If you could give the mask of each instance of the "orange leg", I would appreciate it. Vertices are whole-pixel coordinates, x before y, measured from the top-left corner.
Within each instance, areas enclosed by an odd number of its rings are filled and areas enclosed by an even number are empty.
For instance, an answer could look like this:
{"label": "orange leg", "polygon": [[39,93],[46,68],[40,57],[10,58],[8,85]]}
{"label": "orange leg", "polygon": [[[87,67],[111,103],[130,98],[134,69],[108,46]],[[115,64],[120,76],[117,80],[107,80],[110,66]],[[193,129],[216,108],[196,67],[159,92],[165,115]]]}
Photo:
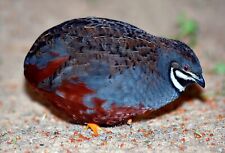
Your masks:
{"label": "orange leg", "polygon": [[101,127],[94,123],[88,123],[87,125],[87,129],[90,128],[93,132],[94,134],[92,135],[97,136],[99,135],[99,131],[103,130],[102,129]]}

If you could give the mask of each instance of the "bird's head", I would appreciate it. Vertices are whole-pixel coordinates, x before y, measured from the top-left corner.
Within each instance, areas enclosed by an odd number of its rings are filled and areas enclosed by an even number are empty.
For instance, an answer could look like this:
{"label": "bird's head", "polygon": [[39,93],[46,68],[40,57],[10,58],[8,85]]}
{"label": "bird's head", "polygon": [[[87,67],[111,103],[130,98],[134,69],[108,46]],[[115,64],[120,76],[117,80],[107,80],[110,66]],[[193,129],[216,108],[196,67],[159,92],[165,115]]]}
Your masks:
{"label": "bird's head", "polygon": [[172,41],[172,45],[168,48],[164,57],[164,61],[168,67],[167,75],[168,75],[170,80],[171,80],[172,85],[180,92],[184,91],[187,86],[191,84],[196,83],[202,87],[204,88],[205,86],[205,82],[202,73],[202,69],[199,61],[192,49],[185,44],[179,41],[171,40]]}
{"label": "bird's head", "polygon": [[178,41],[176,41],[175,49],[177,53],[177,57],[172,60],[170,64],[169,73],[170,78],[172,83],[176,89],[180,92],[184,91],[187,86],[191,84],[196,83],[202,87],[204,88],[205,87],[205,83],[204,79],[202,75],[202,69],[199,61],[193,50],[183,43]]}

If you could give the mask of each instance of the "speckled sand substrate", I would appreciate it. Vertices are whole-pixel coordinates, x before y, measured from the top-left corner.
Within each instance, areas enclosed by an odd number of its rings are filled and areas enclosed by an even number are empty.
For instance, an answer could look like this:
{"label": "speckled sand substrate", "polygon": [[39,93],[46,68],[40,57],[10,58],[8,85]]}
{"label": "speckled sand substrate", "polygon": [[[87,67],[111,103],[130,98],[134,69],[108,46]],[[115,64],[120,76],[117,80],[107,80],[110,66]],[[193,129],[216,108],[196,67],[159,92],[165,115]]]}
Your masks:
{"label": "speckled sand substrate", "polygon": [[[225,25],[224,14],[225,3],[223,0],[213,1],[179,1],[174,0],[165,2],[145,0],[141,1],[120,0],[110,1],[97,0],[93,1],[73,0],[56,2],[52,1],[6,0],[0,1],[0,152],[92,152],[158,152],[225,152],[225,100],[224,93],[225,76],[210,73],[214,63],[218,61],[225,61],[225,33],[224,29]],[[71,124],[59,118],[50,111],[49,107],[34,99],[26,92],[25,83],[23,75],[23,59],[35,39],[45,30],[65,20],[77,17],[93,16],[93,15],[113,18],[123,20],[136,25],[154,34],[168,36],[175,34],[175,24],[177,14],[183,10],[190,13],[188,14],[199,21],[200,30],[198,40],[198,44],[195,50],[201,60],[206,77],[206,85],[205,94],[210,98],[205,103],[195,99],[185,102],[177,108],[150,120],[137,122],[130,126],[126,125],[108,128],[104,128],[99,137],[93,137],[91,131],[83,126]]]}

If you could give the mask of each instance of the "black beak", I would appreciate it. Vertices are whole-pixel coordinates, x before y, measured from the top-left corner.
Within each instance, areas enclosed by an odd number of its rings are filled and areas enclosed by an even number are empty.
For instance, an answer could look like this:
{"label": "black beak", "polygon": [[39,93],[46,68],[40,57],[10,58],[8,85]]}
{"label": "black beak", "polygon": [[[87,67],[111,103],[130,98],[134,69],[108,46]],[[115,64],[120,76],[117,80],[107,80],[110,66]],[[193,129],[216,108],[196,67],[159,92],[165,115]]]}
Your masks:
{"label": "black beak", "polygon": [[205,86],[205,81],[202,75],[200,75],[198,80],[197,78],[196,81],[203,89]]}

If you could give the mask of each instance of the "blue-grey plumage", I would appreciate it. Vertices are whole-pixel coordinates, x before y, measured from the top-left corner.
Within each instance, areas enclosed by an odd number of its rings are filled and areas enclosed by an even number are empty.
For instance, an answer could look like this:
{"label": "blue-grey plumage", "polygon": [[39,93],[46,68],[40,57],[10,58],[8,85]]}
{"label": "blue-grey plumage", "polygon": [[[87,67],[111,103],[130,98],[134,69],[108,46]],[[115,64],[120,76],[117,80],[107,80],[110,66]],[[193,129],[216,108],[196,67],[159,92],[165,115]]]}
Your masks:
{"label": "blue-grey plumage", "polygon": [[[182,42],[153,36],[136,27],[124,22],[109,19],[89,17],[91,18],[74,19],[61,24],[50,29],[43,33],[36,41],[32,47],[25,60],[25,76],[31,81],[28,70],[30,65],[37,67],[41,74],[36,84],[39,89],[45,91],[50,92],[63,99],[68,100],[66,91],[60,90],[64,81],[74,85],[82,83],[91,91],[82,96],[82,105],[87,107],[83,115],[97,114],[100,119],[101,115],[96,108],[96,98],[101,99],[99,102],[102,111],[109,112],[115,106],[117,107],[153,110],[157,109],[176,99],[185,88],[190,84],[197,83],[204,87],[205,82],[202,76],[202,71],[199,60],[192,50]],[[54,68],[52,73],[43,71],[48,71],[49,65],[62,58]],[[79,97],[77,93],[70,93],[70,97]],[[99,119],[94,118],[85,120],[84,122],[91,120],[97,122]],[[78,114],[72,113],[73,117],[77,118]],[[113,112],[122,114],[127,112]],[[133,117],[135,112],[131,112]],[[106,120],[108,118],[101,116]],[[75,99],[74,104],[77,104]],[[109,124],[114,124],[115,122],[110,123]]]}

